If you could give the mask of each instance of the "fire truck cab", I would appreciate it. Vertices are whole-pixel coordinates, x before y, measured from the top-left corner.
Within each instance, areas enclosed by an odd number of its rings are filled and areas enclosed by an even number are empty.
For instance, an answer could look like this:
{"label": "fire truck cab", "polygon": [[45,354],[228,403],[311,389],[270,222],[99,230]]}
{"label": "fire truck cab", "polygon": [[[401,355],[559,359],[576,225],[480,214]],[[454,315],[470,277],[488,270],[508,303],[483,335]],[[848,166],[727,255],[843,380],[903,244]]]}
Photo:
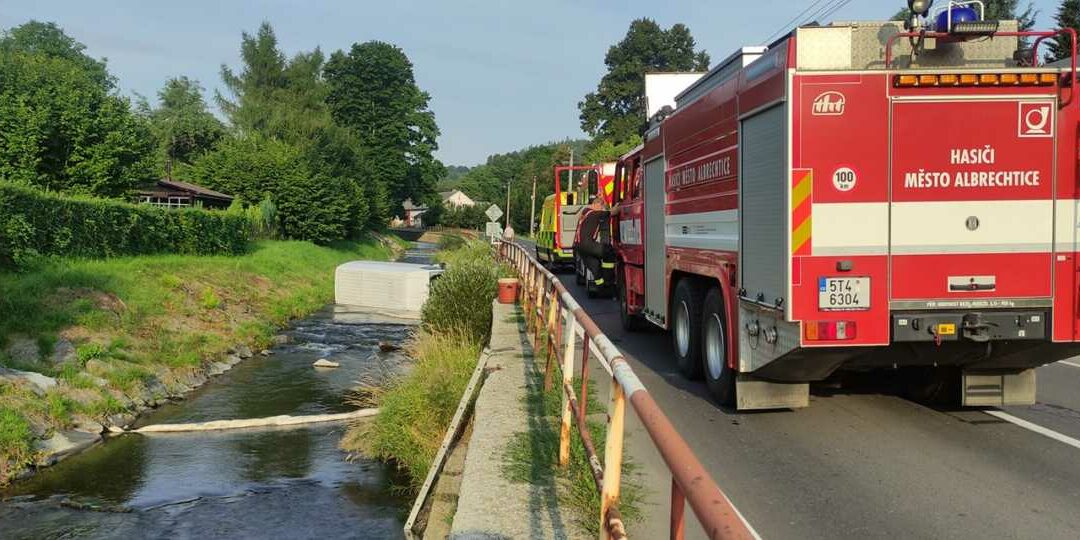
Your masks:
{"label": "fire truck cab", "polygon": [[[922,367],[944,378],[964,406],[1028,404],[1035,400],[1035,367],[1077,354],[1080,335],[1078,279],[1078,109],[1075,38],[1073,32],[1019,32],[1015,21],[982,21],[980,2],[949,2],[942,11],[918,13],[910,22],[853,22],[799,28],[767,47],[747,47],[736,52],[677,95],[674,110],[653,118],[641,146],[619,159],[615,174],[618,296],[624,325],[631,329],[645,321],[669,330],[679,368],[687,377],[704,377],[716,401],[742,409],[802,407],[808,405],[808,385],[843,369]],[[1039,46],[1051,38],[1072,46],[1074,54],[1060,66],[1039,65]]]}

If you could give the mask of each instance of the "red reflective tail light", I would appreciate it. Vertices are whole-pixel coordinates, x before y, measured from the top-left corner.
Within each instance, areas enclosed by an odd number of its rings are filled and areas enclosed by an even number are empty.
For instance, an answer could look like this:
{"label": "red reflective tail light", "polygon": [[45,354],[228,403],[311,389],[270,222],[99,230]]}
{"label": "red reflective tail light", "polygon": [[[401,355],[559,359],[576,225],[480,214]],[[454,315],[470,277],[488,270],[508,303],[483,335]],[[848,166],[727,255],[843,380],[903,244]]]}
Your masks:
{"label": "red reflective tail light", "polygon": [[853,321],[805,321],[803,324],[805,341],[833,341],[854,340],[857,334],[857,324]]}

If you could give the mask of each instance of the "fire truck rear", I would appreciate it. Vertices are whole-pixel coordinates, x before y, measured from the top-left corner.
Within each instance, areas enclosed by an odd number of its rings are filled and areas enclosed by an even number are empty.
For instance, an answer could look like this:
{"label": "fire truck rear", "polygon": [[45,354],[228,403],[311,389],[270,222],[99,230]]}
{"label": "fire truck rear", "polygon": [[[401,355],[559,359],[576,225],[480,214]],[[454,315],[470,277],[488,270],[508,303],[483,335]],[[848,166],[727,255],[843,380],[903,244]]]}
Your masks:
{"label": "fire truck rear", "polygon": [[1038,48],[1050,38],[1076,50],[1073,32],[1019,32],[1015,21],[983,21],[980,2],[951,3],[928,14],[920,1],[915,16],[908,22],[859,22],[800,28],[768,47],[743,48],[679,94],[666,117],[654,118],[643,145],[622,158],[616,172],[619,297],[624,324],[630,328],[645,320],[669,330],[680,370],[689,377],[703,376],[717,401],[744,409],[807,406],[809,382],[825,379],[838,370],[921,368],[968,405],[1032,404],[1035,396],[1035,367],[1078,353],[1077,109],[1076,52],[1060,66],[1039,65]]}

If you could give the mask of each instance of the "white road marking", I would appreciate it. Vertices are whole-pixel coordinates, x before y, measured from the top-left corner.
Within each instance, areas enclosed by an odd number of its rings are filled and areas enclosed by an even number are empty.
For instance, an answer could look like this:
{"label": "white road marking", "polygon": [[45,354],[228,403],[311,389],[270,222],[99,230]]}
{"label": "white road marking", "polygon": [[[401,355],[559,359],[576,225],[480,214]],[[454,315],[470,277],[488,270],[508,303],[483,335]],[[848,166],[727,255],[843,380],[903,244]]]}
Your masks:
{"label": "white road marking", "polygon": [[735,513],[740,519],[744,524],[755,540],[762,540],[761,536],[758,533],[749,522],[727,496],[721,493],[728,501],[728,502]]}
{"label": "white road marking", "polygon": [[1077,363],[1063,360],[1056,363],[1061,364],[1073,367],[1080,368],[1080,363]]}
{"label": "white road marking", "polygon": [[1031,431],[1058,441],[1073,447],[1080,449],[1080,440],[1068,436],[1025,420],[997,410],[986,410],[985,413]]}

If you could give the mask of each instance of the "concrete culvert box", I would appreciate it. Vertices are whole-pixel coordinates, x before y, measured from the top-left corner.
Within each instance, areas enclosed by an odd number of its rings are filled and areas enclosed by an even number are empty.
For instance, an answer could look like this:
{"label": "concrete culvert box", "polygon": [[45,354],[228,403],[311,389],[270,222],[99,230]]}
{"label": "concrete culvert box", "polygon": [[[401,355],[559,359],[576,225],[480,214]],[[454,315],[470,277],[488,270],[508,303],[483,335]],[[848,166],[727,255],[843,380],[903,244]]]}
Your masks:
{"label": "concrete culvert box", "polygon": [[398,316],[419,318],[421,308],[428,297],[431,281],[443,272],[443,267],[436,265],[365,261],[353,261],[337,266],[335,273],[335,303],[343,305],[355,306],[375,309],[392,313]]}

